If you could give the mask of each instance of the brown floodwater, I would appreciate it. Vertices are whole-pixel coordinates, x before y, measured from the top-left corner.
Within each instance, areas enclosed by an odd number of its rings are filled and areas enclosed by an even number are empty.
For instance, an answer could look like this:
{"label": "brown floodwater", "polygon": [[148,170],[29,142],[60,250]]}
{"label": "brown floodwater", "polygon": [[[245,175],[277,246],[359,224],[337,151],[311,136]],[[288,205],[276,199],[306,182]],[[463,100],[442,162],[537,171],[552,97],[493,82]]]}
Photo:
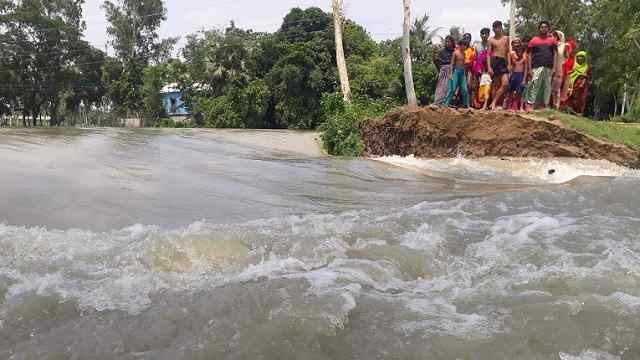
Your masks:
{"label": "brown floodwater", "polygon": [[306,359],[579,360],[640,359],[640,179],[636,173],[598,163],[507,159],[426,161],[411,158],[359,159],[325,157],[316,145],[317,134],[280,131],[131,130],[123,129],[0,130],[0,359]]}

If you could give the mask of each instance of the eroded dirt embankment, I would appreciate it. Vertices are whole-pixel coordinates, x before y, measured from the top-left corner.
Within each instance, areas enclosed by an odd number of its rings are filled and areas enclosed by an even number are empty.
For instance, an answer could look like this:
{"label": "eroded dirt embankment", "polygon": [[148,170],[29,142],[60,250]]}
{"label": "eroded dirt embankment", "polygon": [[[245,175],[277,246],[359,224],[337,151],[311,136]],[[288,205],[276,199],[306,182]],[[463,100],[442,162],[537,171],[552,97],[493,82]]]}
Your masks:
{"label": "eroded dirt embankment", "polygon": [[626,146],[605,142],[566,127],[559,123],[531,118],[505,112],[461,111],[429,107],[392,113],[382,119],[368,121],[362,129],[366,153],[372,156],[382,156],[397,155],[404,156],[413,155],[424,158],[444,158],[462,155],[469,157],[501,156],[508,157],[532,157],[539,158],[566,157],[588,159],[603,159],[621,165],[640,169],[640,153]]}

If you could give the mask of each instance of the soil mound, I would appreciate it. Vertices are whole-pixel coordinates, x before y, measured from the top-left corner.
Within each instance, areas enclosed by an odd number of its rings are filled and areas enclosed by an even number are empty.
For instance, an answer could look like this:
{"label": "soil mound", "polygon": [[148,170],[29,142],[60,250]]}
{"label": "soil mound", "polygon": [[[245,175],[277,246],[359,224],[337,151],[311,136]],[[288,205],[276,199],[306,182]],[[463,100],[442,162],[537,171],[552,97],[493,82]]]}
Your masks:
{"label": "soil mound", "polygon": [[508,157],[531,157],[542,158],[565,157],[600,160],[604,159],[626,167],[640,168],[640,153],[626,146],[605,142],[566,127],[559,123],[531,118],[512,113],[467,110],[461,111],[431,107],[396,112],[388,115],[384,118],[369,121],[363,125],[362,132],[367,154],[374,156],[398,155],[403,156],[413,155],[424,158],[444,158],[462,155],[469,157],[501,156]]}

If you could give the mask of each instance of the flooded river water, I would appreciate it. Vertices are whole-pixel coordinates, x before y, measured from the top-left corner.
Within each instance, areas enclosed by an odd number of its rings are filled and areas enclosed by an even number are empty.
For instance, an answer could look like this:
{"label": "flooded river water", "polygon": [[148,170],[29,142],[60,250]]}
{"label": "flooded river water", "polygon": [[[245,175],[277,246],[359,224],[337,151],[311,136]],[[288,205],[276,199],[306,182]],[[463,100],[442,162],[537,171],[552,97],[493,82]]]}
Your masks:
{"label": "flooded river water", "polygon": [[637,173],[601,163],[568,161],[530,161],[511,159],[425,161],[411,158],[347,159],[325,157],[316,150],[312,133],[192,130],[57,129],[51,130],[0,130],[0,359],[270,359],[591,360],[640,360],[640,178]]}

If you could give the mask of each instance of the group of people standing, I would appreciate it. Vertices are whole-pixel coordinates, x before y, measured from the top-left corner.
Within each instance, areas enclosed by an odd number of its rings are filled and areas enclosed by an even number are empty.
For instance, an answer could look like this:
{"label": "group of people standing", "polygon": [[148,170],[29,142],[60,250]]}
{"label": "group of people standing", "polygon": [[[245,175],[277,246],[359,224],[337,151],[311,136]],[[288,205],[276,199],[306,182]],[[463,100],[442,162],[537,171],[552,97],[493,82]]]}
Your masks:
{"label": "group of people standing", "polygon": [[494,36],[490,37],[490,31],[487,27],[481,30],[481,41],[471,45],[472,35],[467,32],[457,44],[451,35],[445,39],[445,47],[434,55],[434,63],[439,70],[439,74],[435,97],[435,105],[450,107],[456,100],[461,106],[492,110],[500,108],[516,111],[531,111],[535,108],[552,108],[583,114],[586,108],[591,76],[591,69],[587,61],[587,53],[583,51],[576,52],[576,40],[566,41],[564,33],[558,30],[552,31],[550,23],[545,21],[541,22],[538,27],[539,34],[531,39],[511,38],[505,34],[502,22],[496,21],[493,25]]}

